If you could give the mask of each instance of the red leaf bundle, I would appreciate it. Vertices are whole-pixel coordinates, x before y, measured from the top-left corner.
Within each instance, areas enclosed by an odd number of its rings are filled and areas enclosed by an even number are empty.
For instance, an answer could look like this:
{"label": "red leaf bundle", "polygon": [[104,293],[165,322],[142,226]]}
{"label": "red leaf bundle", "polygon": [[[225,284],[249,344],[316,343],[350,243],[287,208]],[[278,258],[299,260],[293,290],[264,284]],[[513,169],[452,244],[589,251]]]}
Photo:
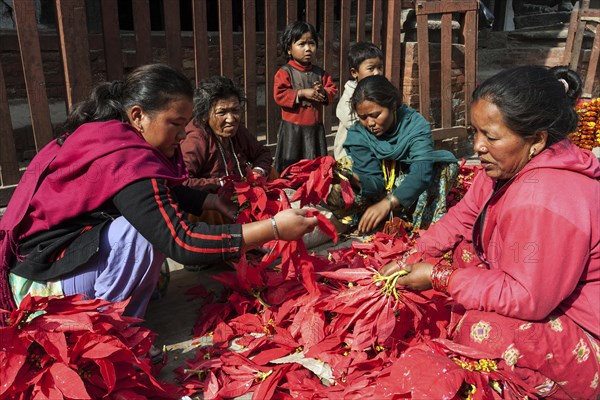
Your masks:
{"label": "red leaf bundle", "polygon": [[179,398],[177,389],[171,385],[158,382],[151,374],[150,360],[140,357],[149,351],[154,334],[146,328],[131,325],[140,320],[122,316],[127,302],[111,303],[101,300],[83,300],[83,295],[62,297],[25,297],[18,308],[10,314],[9,326],[0,328],[0,339],[3,345],[0,354],[0,360],[3,366],[0,373],[0,399],[29,398],[95,399],[107,396],[130,398]]}

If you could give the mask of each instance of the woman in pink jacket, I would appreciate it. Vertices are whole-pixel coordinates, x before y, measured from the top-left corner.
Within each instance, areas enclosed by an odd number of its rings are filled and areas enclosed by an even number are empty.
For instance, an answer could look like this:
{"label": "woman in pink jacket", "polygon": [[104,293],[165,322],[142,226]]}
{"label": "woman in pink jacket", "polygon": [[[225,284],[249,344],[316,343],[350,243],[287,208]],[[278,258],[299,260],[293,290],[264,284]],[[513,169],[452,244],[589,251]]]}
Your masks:
{"label": "woman in pink jacket", "polygon": [[[485,172],[478,175],[464,199],[420,237],[410,262],[402,267],[410,273],[397,281],[399,286],[413,290],[434,289],[449,294],[455,302],[454,312],[458,320],[450,334],[454,341],[486,352],[538,390],[541,397],[564,398],[595,398],[599,395],[600,351],[600,162],[590,151],[578,149],[566,136],[577,128],[577,115],[572,108],[581,92],[581,78],[565,67],[551,68],[525,66],[504,71],[487,80],[475,90],[471,116],[475,133],[474,148]],[[422,262],[441,255],[454,249],[455,261],[451,267]],[[399,269],[402,262],[385,265],[383,272],[389,274]]]}

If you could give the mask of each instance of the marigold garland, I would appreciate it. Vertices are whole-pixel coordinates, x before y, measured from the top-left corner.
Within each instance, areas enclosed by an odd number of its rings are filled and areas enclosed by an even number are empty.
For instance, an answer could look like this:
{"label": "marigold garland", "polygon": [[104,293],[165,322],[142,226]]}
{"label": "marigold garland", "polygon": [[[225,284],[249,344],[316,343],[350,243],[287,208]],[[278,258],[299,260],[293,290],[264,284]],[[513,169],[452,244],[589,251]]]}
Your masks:
{"label": "marigold garland", "polygon": [[576,107],[576,111],[579,117],[577,131],[570,134],[569,137],[577,146],[584,149],[591,150],[596,147],[600,147],[600,98],[596,98],[588,101],[580,102]]}

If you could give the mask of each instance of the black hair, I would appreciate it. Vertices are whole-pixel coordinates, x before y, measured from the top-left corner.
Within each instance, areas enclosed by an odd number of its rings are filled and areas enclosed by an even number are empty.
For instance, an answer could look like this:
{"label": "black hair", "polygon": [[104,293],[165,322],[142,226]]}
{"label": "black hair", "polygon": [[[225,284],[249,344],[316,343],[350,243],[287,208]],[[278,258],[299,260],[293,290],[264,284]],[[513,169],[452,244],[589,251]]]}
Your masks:
{"label": "black hair", "polygon": [[548,131],[547,147],[565,138],[577,128],[578,118],[574,106],[582,92],[582,81],[578,74],[565,66],[560,66],[549,68],[538,66],[521,66],[502,71],[483,82],[473,93],[473,102],[483,99],[497,106],[501,113],[506,126],[523,137],[530,137],[537,132]]}
{"label": "black hair", "polygon": [[280,38],[280,43],[279,43],[281,51],[289,58],[292,56],[287,53],[292,44],[300,39],[305,33],[310,32],[318,47],[318,38],[317,33],[315,27],[311,24],[307,22],[303,21],[296,21],[289,24],[285,29]]}
{"label": "black hair", "polygon": [[216,102],[220,100],[232,97],[236,97],[239,101],[241,107],[245,102],[245,98],[242,89],[238,88],[231,79],[223,76],[214,76],[201,80],[198,86],[194,93],[194,101],[193,116],[194,122],[198,125],[204,125],[208,120],[211,109]]}
{"label": "black hair", "polygon": [[389,109],[394,110],[402,104],[402,100],[398,90],[384,75],[375,75],[371,76],[367,76],[359,81],[353,94],[350,100],[352,110],[356,111],[357,105],[364,101],[371,101]]}
{"label": "black hair", "polygon": [[181,72],[165,64],[148,64],[135,69],[122,81],[105,82],[98,85],[92,90],[89,98],[75,105],[64,123],[63,128],[66,133],[71,133],[84,123],[114,120],[128,122],[127,110],[136,105],[140,106],[146,113],[150,114],[164,109],[171,101],[182,97],[193,98],[193,87],[189,79]]}
{"label": "black hair", "polygon": [[378,47],[374,44],[370,42],[357,42],[350,47],[348,54],[348,60],[349,68],[354,69],[357,71],[362,63],[366,60],[374,58],[380,58],[383,63],[384,58],[383,51]]}

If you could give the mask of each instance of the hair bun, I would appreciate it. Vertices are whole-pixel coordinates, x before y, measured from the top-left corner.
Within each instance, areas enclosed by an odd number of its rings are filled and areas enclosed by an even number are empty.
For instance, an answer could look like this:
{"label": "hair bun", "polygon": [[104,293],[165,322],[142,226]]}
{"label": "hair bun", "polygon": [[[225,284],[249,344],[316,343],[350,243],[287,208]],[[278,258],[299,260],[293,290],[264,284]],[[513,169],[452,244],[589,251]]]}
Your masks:
{"label": "hair bun", "polygon": [[563,84],[565,91],[565,93],[567,93],[569,89],[569,85],[567,81],[565,79],[561,78],[557,80],[562,84]]}
{"label": "hair bun", "polygon": [[115,80],[110,83],[108,90],[112,98],[117,99],[121,99],[123,90],[123,81],[119,80]]}
{"label": "hair bun", "polygon": [[583,83],[580,77],[576,72],[571,70],[568,66],[557,66],[550,69],[550,70],[554,76],[564,88],[566,95],[570,100],[573,105],[574,105],[582,93],[583,87]]}

